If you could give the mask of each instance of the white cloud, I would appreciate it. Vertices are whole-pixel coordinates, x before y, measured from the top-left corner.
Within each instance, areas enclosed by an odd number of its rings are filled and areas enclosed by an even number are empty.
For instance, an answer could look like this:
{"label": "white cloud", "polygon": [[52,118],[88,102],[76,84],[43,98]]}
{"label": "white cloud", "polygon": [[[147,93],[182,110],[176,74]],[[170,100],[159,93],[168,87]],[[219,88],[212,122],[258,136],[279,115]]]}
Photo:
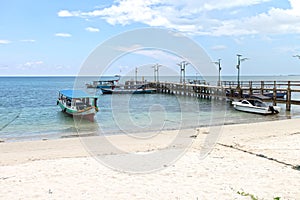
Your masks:
{"label": "white cloud", "polygon": [[270,0],[237,0],[233,1],[223,0],[211,0],[209,1],[204,1],[205,2],[204,4],[203,1],[202,1],[199,1],[203,3],[203,10],[204,9],[209,11],[214,10],[221,10],[234,8],[241,7],[250,6],[267,2],[272,1]]}
{"label": "white cloud", "polygon": [[[58,16],[63,17],[80,17],[84,18],[99,17],[107,21],[107,23],[114,25],[118,24],[122,25],[126,25],[138,22],[155,27],[162,27],[174,29],[187,33],[197,35],[212,35],[217,36],[230,35],[232,36],[262,34],[273,34],[300,33],[300,0],[289,0],[290,8],[285,9],[272,7],[267,9],[263,12],[256,14],[243,15],[242,9],[247,9],[251,6],[262,4],[266,2],[271,2],[271,0],[237,0],[233,1],[223,0],[201,0],[195,1],[173,0],[117,0],[109,7],[92,10],[87,12],[62,10],[58,12]],[[242,15],[238,18],[236,15]]]}
{"label": "white cloud", "polygon": [[24,39],[20,41],[23,42],[27,42],[32,43],[37,41],[33,39]]}
{"label": "white cloud", "polygon": [[101,31],[97,28],[92,27],[88,27],[84,30],[91,32],[98,32]]}
{"label": "white cloud", "polygon": [[30,67],[39,65],[43,64],[43,61],[34,61],[32,62],[27,62],[24,64],[22,65],[25,66]]}
{"label": "white cloud", "polygon": [[67,10],[62,10],[58,12],[58,16],[61,17],[70,17],[79,16],[79,14],[75,14],[78,12],[73,12],[75,11],[71,12]]}
{"label": "white cloud", "polygon": [[23,70],[30,70],[35,69],[39,66],[43,65],[45,63],[42,61],[28,61],[28,62],[18,65],[17,68]]}
{"label": "white cloud", "polygon": [[259,14],[255,16],[250,17],[239,20],[230,20],[224,21],[222,25],[216,28],[213,34],[216,35],[245,35],[262,33],[263,34],[281,34],[296,33],[300,33],[300,1],[290,0],[291,8],[287,9],[271,8],[268,12]]}
{"label": "white cloud", "polygon": [[12,42],[8,40],[0,40],[0,44],[8,44]]}
{"label": "white cloud", "polygon": [[71,37],[72,35],[68,33],[56,33],[55,36],[60,37]]}

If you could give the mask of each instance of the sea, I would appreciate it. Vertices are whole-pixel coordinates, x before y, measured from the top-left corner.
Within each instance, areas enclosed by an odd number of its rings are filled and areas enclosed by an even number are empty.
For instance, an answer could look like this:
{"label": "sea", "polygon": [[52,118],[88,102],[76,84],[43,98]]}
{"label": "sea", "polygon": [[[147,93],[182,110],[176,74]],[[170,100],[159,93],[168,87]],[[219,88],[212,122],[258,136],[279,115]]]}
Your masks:
{"label": "sea", "polygon": [[[156,93],[152,94],[141,94],[103,95],[98,89],[87,89],[85,84],[97,79],[100,77],[86,77],[82,79],[75,77],[0,77],[0,140],[7,142],[48,139],[71,137],[77,137],[79,133],[84,133],[87,135],[107,135],[152,132],[159,132],[167,130],[183,129],[216,125],[220,125],[271,121],[294,118],[300,118],[300,106],[292,105],[291,111],[285,111],[285,104],[278,104],[282,107],[282,111],[276,115],[266,116],[236,111],[228,101],[213,100],[201,99],[193,97]],[[62,112],[60,108],[57,104],[58,91],[64,89],[74,89],[72,88],[85,90],[88,93],[99,96],[98,103],[99,111],[95,117],[95,122],[91,122],[83,120],[77,121],[71,117]],[[300,80],[300,76],[246,76],[241,78],[241,81],[261,81]],[[166,81],[179,82],[178,77],[160,77],[160,81]],[[233,81],[237,78],[233,76],[226,76],[221,79],[223,80]],[[186,80],[194,80],[198,78],[190,76]],[[295,99],[300,99],[297,95]]]}

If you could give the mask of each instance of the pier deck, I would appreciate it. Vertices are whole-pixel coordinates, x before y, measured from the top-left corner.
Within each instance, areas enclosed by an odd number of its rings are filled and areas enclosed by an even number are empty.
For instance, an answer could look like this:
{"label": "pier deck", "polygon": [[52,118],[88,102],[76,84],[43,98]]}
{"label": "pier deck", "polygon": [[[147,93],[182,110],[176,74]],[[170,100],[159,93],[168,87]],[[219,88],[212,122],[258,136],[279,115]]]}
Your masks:
{"label": "pier deck", "polygon": [[[248,99],[255,98],[255,96],[260,96],[264,101],[271,102],[275,105],[279,103],[282,104],[286,104],[286,110],[289,111],[291,110],[291,105],[300,105],[300,81],[252,81],[242,82],[238,83],[233,81],[222,81],[219,86],[213,85],[208,84],[210,83],[200,84],[181,83],[161,82],[150,82],[151,87],[156,88],[158,93],[163,93],[179,95],[190,96],[209,99],[213,98],[223,100],[221,99],[226,99],[237,100],[246,98]],[[279,93],[284,94],[284,98],[279,98],[277,97]]]}

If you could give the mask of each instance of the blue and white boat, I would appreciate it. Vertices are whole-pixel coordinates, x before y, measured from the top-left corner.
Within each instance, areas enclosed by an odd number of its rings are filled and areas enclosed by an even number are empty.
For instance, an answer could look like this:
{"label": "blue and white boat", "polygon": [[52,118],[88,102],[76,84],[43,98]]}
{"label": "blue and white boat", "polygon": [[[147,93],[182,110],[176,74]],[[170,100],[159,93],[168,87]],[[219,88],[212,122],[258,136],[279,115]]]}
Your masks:
{"label": "blue and white boat", "polygon": [[86,119],[90,121],[94,121],[94,117],[98,110],[97,102],[98,96],[92,96],[81,90],[61,90],[60,92],[59,90],[59,95],[57,101],[57,105],[59,105],[63,112],[64,112],[74,117]]}
{"label": "blue and white boat", "polygon": [[[279,99],[284,99],[287,93],[288,92],[285,92],[281,91],[283,92],[277,91],[276,94],[276,98]],[[264,95],[269,97],[273,98],[274,94],[273,91],[269,91],[271,92],[264,93]]]}
{"label": "blue and white boat", "polygon": [[142,84],[135,84],[133,85],[127,84],[132,81],[127,81],[125,84],[125,85],[117,87],[118,88],[101,88],[103,94],[146,94],[155,93],[157,89],[149,87],[149,84],[144,83]]}
{"label": "blue and white boat", "polygon": [[88,88],[96,88],[100,89],[104,88],[109,89],[113,89],[118,86],[115,84],[120,80],[120,76],[118,75],[114,75],[116,76],[106,76],[100,77],[100,79],[96,81],[94,81],[91,83],[87,83],[86,86]]}

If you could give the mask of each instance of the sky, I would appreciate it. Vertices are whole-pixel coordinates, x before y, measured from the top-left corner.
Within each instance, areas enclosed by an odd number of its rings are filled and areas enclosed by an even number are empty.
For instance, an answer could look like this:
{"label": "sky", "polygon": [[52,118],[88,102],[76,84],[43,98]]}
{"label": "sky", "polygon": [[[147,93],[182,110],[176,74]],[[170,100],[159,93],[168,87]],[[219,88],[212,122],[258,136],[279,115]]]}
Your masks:
{"label": "sky", "polygon": [[[30,76],[51,75],[55,76],[78,75],[83,64],[97,47],[117,36],[130,31],[143,28],[159,28],[176,32],[193,41],[202,48],[212,62],[221,59],[222,75],[237,75],[237,53],[248,59],[241,63],[241,75],[291,75],[300,74],[300,59],[293,56],[300,55],[300,0],[237,0],[233,1],[223,0],[127,0],[103,1],[89,0],[82,1],[76,0],[11,0],[9,1],[0,1],[0,76]],[[112,74],[124,74],[138,66],[146,66],[150,69],[156,63],[179,71],[178,63],[184,59],[178,55],[173,55],[171,51],[154,49],[141,49],[142,46],[132,38],[134,46],[139,47],[139,51],[128,51],[128,46],[115,46],[124,51],[123,56],[114,59],[108,72]],[[143,40],[160,40],[159,37],[148,38]],[[197,72],[189,70],[190,75]],[[160,42],[165,42],[162,38]]]}

